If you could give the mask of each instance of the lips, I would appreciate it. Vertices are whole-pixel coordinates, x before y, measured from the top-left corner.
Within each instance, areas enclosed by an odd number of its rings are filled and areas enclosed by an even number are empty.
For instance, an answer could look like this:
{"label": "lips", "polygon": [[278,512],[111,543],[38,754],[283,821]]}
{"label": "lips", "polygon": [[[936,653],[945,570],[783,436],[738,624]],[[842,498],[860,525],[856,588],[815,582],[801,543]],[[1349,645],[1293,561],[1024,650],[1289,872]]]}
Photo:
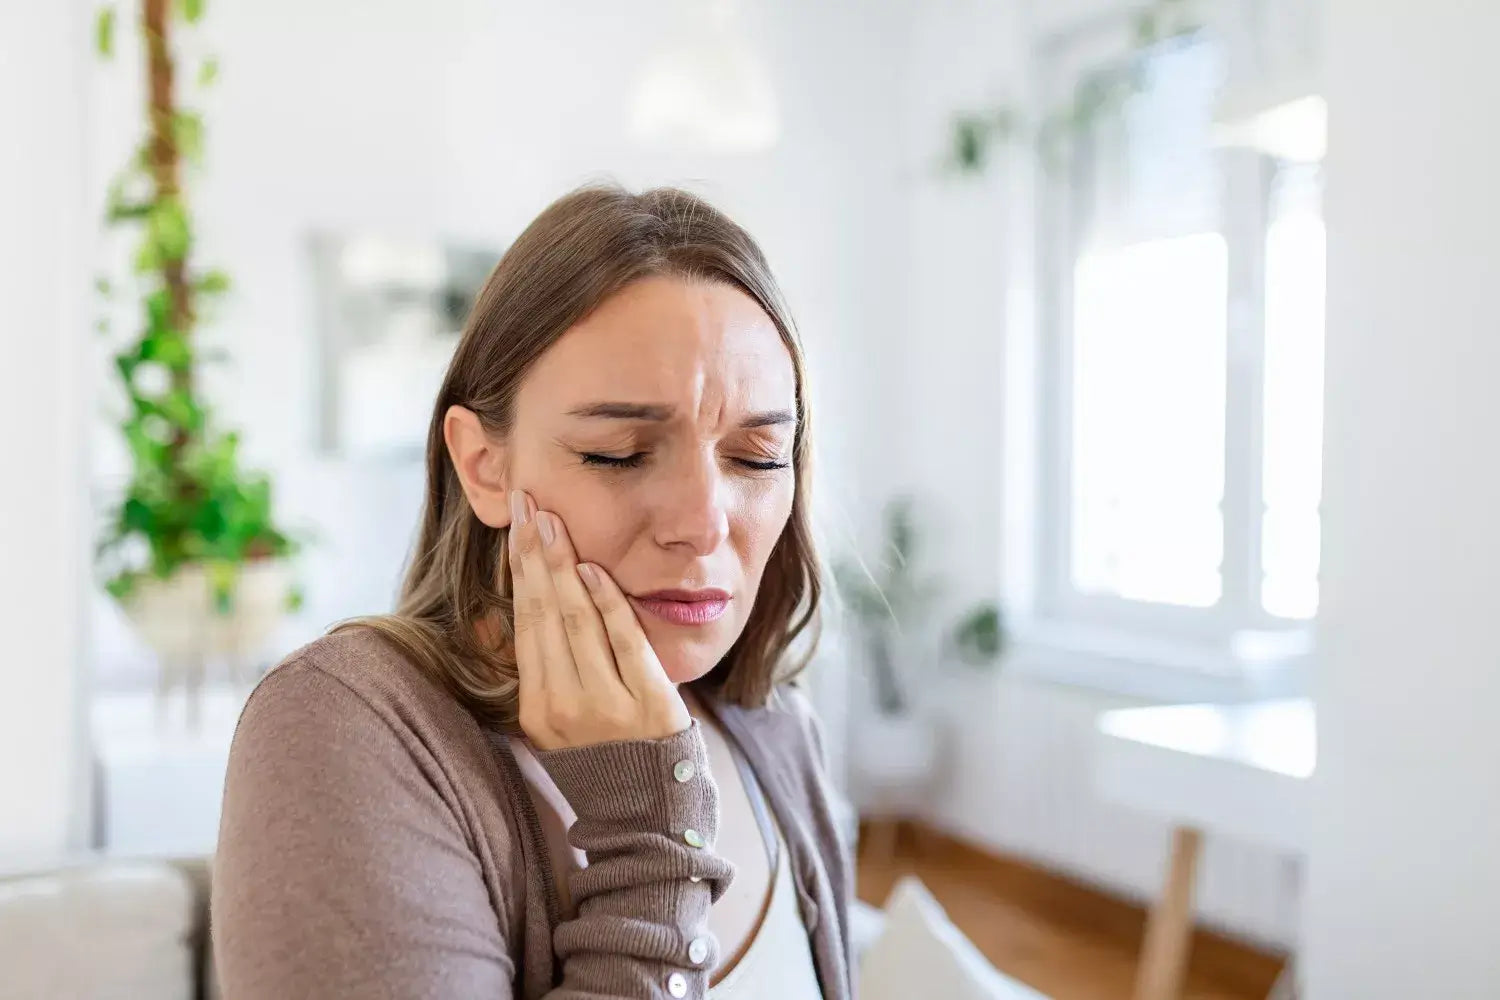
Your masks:
{"label": "lips", "polygon": [[727,610],[730,600],[729,592],[714,588],[699,590],[661,590],[631,597],[631,601],[639,610],[671,624],[683,626],[694,626],[707,624],[720,618]]}

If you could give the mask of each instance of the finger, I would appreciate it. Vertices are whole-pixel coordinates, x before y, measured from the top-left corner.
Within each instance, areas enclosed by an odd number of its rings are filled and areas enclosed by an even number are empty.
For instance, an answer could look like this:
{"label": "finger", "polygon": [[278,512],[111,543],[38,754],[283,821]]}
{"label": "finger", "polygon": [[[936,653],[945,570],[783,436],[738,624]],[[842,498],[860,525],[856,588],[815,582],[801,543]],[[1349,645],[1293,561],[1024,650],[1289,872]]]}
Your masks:
{"label": "finger", "polygon": [[522,491],[512,491],[512,521],[509,533],[508,549],[513,581],[513,610],[522,705],[531,707],[535,718],[546,718],[547,699],[555,694],[565,694],[577,688],[576,671],[569,658],[559,661],[557,657],[547,655],[545,636],[549,582],[546,574],[528,570],[525,555],[527,545],[535,546],[534,505]]}
{"label": "finger", "polygon": [[543,682],[548,697],[577,698],[581,682],[568,640],[550,570],[546,562],[534,504],[527,495],[528,512],[525,521],[515,536],[517,549],[515,556],[521,566],[527,593],[525,617],[534,634],[535,648],[545,666]]}
{"label": "finger", "polygon": [[[524,718],[529,706],[534,718],[540,717],[544,694],[543,667],[535,644],[536,624],[533,620],[532,605],[525,577],[517,555],[518,549],[517,543],[521,522],[513,510],[511,526],[508,531],[505,556],[510,567],[514,649],[519,683],[519,704]],[[521,513],[525,513],[524,499],[520,506]]]}
{"label": "finger", "polygon": [[537,513],[538,531],[541,538],[543,555],[551,580],[563,628],[582,686],[602,695],[612,691],[624,694],[622,684],[602,618],[577,571],[577,555],[562,519],[553,512]]}
{"label": "finger", "polygon": [[609,574],[596,564],[586,563],[580,566],[580,573],[603,620],[611,649],[620,677],[630,691],[639,698],[643,698],[670,683],[628,600]]}

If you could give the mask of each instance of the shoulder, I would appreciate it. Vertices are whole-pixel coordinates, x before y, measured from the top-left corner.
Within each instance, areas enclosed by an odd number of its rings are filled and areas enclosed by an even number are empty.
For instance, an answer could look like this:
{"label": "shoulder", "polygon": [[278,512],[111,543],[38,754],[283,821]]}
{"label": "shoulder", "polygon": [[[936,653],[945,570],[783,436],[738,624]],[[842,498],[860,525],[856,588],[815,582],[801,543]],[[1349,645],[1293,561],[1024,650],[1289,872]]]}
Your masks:
{"label": "shoulder", "polygon": [[324,635],[289,654],[262,678],[246,703],[245,719],[288,713],[294,716],[318,715],[323,723],[378,722],[395,730],[439,728],[478,735],[477,724],[458,702],[404,652],[372,630],[357,628]]}
{"label": "shoulder", "polygon": [[248,699],[235,734],[231,754],[232,773],[272,774],[285,770],[295,758],[316,766],[317,772],[342,775],[346,780],[373,782],[419,776],[448,798],[465,789],[497,787],[496,765],[489,735],[463,706],[405,654],[372,630],[355,629],[322,636],[292,653],[263,677]]}
{"label": "shoulder", "polygon": [[[509,962],[523,917],[525,880],[502,783],[479,725],[413,664],[375,636],[351,632],[324,636],[288,656],[262,679],[246,704],[229,753],[212,895],[216,950],[227,995],[281,996],[436,995],[438,978],[471,975],[487,983]],[[329,942],[345,957],[327,961]]]}
{"label": "shoulder", "polygon": [[252,696],[252,700],[261,694],[262,689],[309,682],[310,674],[325,678],[366,699],[376,702],[416,700],[436,700],[448,697],[417,664],[394,644],[370,628],[352,628],[321,636],[288,654],[263,677]]}
{"label": "shoulder", "polygon": [[[236,831],[274,825],[287,839],[307,838],[317,831],[350,843],[363,842],[373,830],[386,830],[391,849],[404,843],[415,857],[434,844],[454,853],[481,841],[498,848],[494,857],[505,860],[512,840],[514,806],[490,735],[466,709],[406,656],[375,633],[353,630],[323,636],[290,654],[262,678],[243,709],[230,750],[221,838],[236,839]],[[426,832],[401,841],[397,828]]]}

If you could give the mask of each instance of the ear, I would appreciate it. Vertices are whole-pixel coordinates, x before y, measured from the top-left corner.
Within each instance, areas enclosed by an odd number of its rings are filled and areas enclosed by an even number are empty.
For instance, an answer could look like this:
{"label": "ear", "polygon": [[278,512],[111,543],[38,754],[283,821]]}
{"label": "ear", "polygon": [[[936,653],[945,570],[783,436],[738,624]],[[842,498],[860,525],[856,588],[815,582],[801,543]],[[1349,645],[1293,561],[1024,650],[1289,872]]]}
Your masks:
{"label": "ear", "polygon": [[510,523],[508,492],[509,475],[508,456],[504,443],[487,434],[476,414],[465,407],[454,405],[447,410],[443,424],[444,440],[468,502],[481,522],[492,528],[507,527]]}

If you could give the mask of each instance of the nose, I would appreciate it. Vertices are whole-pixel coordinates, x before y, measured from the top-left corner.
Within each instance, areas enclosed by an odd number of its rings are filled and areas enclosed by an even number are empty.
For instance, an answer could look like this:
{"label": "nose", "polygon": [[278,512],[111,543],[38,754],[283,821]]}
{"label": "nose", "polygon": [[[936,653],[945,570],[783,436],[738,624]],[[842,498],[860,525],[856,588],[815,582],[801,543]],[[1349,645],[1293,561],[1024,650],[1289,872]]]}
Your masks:
{"label": "nose", "polygon": [[655,532],[657,543],[664,547],[688,549],[693,555],[706,555],[716,550],[728,537],[727,481],[712,450],[704,454],[699,454],[676,470],[664,486],[662,502],[658,505]]}

